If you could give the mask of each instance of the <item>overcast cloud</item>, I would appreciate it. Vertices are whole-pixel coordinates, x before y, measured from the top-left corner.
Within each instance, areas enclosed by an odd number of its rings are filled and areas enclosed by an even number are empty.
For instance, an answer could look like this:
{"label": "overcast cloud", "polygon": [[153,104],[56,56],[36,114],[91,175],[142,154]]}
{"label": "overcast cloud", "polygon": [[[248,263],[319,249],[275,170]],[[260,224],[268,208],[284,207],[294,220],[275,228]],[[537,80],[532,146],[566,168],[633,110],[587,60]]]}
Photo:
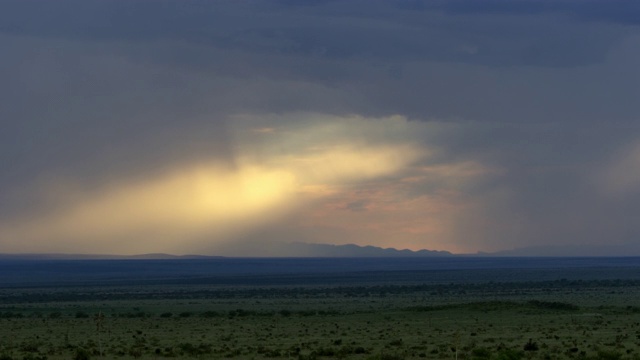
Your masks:
{"label": "overcast cloud", "polygon": [[7,0],[0,3],[0,121],[0,251],[141,253],[158,252],[214,254],[232,248],[252,253],[248,244],[296,241],[474,252],[549,245],[640,244],[640,50],[640,5],[631,1],[243,1]]}

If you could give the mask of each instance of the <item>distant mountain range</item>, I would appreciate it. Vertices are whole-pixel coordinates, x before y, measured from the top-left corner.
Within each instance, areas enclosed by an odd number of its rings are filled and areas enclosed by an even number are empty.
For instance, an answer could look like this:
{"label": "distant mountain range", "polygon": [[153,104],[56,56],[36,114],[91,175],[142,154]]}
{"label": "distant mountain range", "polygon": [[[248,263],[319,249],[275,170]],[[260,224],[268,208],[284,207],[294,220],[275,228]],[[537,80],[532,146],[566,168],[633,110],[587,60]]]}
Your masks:
{"label": "distant mountain range", "polygon": [[[282,243],[278,244],[269,244],[269,253],[265,253],[264,257],[418,257],[453,256],[451,252],[424,250],[414,251],[406,249],[402,250],[398,250],[393,248],[384,248],[372,246],[362,246],[351,244],[343,245],[296,243]],[[139,259],[156,259],[160,260],[169,259],[196,259],[221,258],[221,256],[193,255],[175,255],[160,253],[133,255],[76,254],[64,254],[56,253],[54,254],[0,254],[0,260],[4,259],[65,260],[99,260],[130,259],[134,260]]]}
{"label": "distant mountain range", "polygon": [[[350,257],[354,258],[377,257],[447,257],[458,256],[513,257],[592,257],[602,256],[606,257],[627,256],[640,256],[640,244],[598,245],[581,245],[535,246],[488,253],[464,254],[453,254],[447,251],[425,250],[414,251],[406,249],[384,248],[373,246],[361,246],[353,244],[340,245],[307,243],[272,243],[263,247],[261,257]],[[199,259],[222,258],[226,256],[196,255],[175,255],[160,253],[156,253],[133,255],[76,254],[51,253],[47,254],[0,254],[0,260],[7,259],[25,260],[29,259],[38,260],[74,260],[154,259],[158,260],[181,259]],[[241,255],[235,255],[232,257],[244,257]]]}
{"label": "distant mountain range", "polygon": [[393,248],[384,248],[372,246],[361,246],[353,244],[340,245],[326,244],[300,243],[290,243],[283,246],[283,249],[279,252],[285,256],[298,257],[296,256],[307,257],[416,257],[453,256],[453,254],[447,251],[423,250],[414,251],[406,249],[400,250]]}

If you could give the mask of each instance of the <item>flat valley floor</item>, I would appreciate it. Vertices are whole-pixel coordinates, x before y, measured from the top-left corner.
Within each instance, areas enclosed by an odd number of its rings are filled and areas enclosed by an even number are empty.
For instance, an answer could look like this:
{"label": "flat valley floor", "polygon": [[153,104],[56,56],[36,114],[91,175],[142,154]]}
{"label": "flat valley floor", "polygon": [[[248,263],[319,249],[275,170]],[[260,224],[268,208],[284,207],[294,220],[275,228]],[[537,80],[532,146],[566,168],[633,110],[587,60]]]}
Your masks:
{"label": "flat valley floor", "polygon": [[[0,290],[0,359],[377,359],[640,359],[640,279],[635,259],[608,260],[600,263],[560,260],[537,266],[520,267],[492,262],[490,266],[418,268],[385,267],[371,259],[371,266],[322,267],[300,269],[294,260],[271,264],[273,270],[247,272],[231,271],[209,274],[206,263],[183,260],[183,265],[200,269],[171,276],[171,271],[148,272],[150,266],[166,266],[159,263],[126,263],[134,269],[147,269],[143,271],[108,273],[84,264],[89,271],[75,277],[65,277],[65,271],[83,264],[71,261],[40,263],[1,263],[7,280],[22,276],[22,281],[6,281]],[[116,268],[119,262],[100,262],[95,267]],[[60,275],[49,277],[41,272],[49,266],[49,274]]]}

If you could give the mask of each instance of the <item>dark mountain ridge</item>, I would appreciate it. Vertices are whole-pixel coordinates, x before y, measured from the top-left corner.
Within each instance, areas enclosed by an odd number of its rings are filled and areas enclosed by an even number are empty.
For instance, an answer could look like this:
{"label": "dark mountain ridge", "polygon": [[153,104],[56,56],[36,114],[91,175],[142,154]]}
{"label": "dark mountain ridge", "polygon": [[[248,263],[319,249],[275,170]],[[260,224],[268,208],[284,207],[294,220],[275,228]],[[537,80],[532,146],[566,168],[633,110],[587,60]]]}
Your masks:
{"label": "dark mountain ridge", "polygon": [[[384,248],[372,246],[361,246],[353,244],[340,245],[326,244],[292,243],[273,244],[269,257],[383,257],[431,257],[454,256],[449,251],[422,250],[414,251],[406,249]],[[99,254],[41,253],[23,253],[13,254],[5,253],[0,255],[0,259],[33,260],[122,260],[127,259],[138,260],[147,259],[151,260],[190,259],[220,258],[225,256],[203,255],[176,255],[161,253],[156,253],[129,255]]]}

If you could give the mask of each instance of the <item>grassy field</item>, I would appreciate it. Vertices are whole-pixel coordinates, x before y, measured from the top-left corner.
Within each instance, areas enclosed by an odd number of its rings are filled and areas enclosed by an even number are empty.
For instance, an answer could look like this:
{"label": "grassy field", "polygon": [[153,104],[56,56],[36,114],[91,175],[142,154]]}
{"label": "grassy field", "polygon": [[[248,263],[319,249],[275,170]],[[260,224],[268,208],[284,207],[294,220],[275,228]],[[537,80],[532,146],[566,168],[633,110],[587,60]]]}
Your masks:
{"label": "grassy field", "polygon": [[72,286],[61,288],[13,288],[0,290],[0,359],[162,359],[166,358],[313,359],[640,359],[640,281],[604,280],[556,281],[419,285],[333,286],[296,286],[246,287],[193,285],[92,287]]}

